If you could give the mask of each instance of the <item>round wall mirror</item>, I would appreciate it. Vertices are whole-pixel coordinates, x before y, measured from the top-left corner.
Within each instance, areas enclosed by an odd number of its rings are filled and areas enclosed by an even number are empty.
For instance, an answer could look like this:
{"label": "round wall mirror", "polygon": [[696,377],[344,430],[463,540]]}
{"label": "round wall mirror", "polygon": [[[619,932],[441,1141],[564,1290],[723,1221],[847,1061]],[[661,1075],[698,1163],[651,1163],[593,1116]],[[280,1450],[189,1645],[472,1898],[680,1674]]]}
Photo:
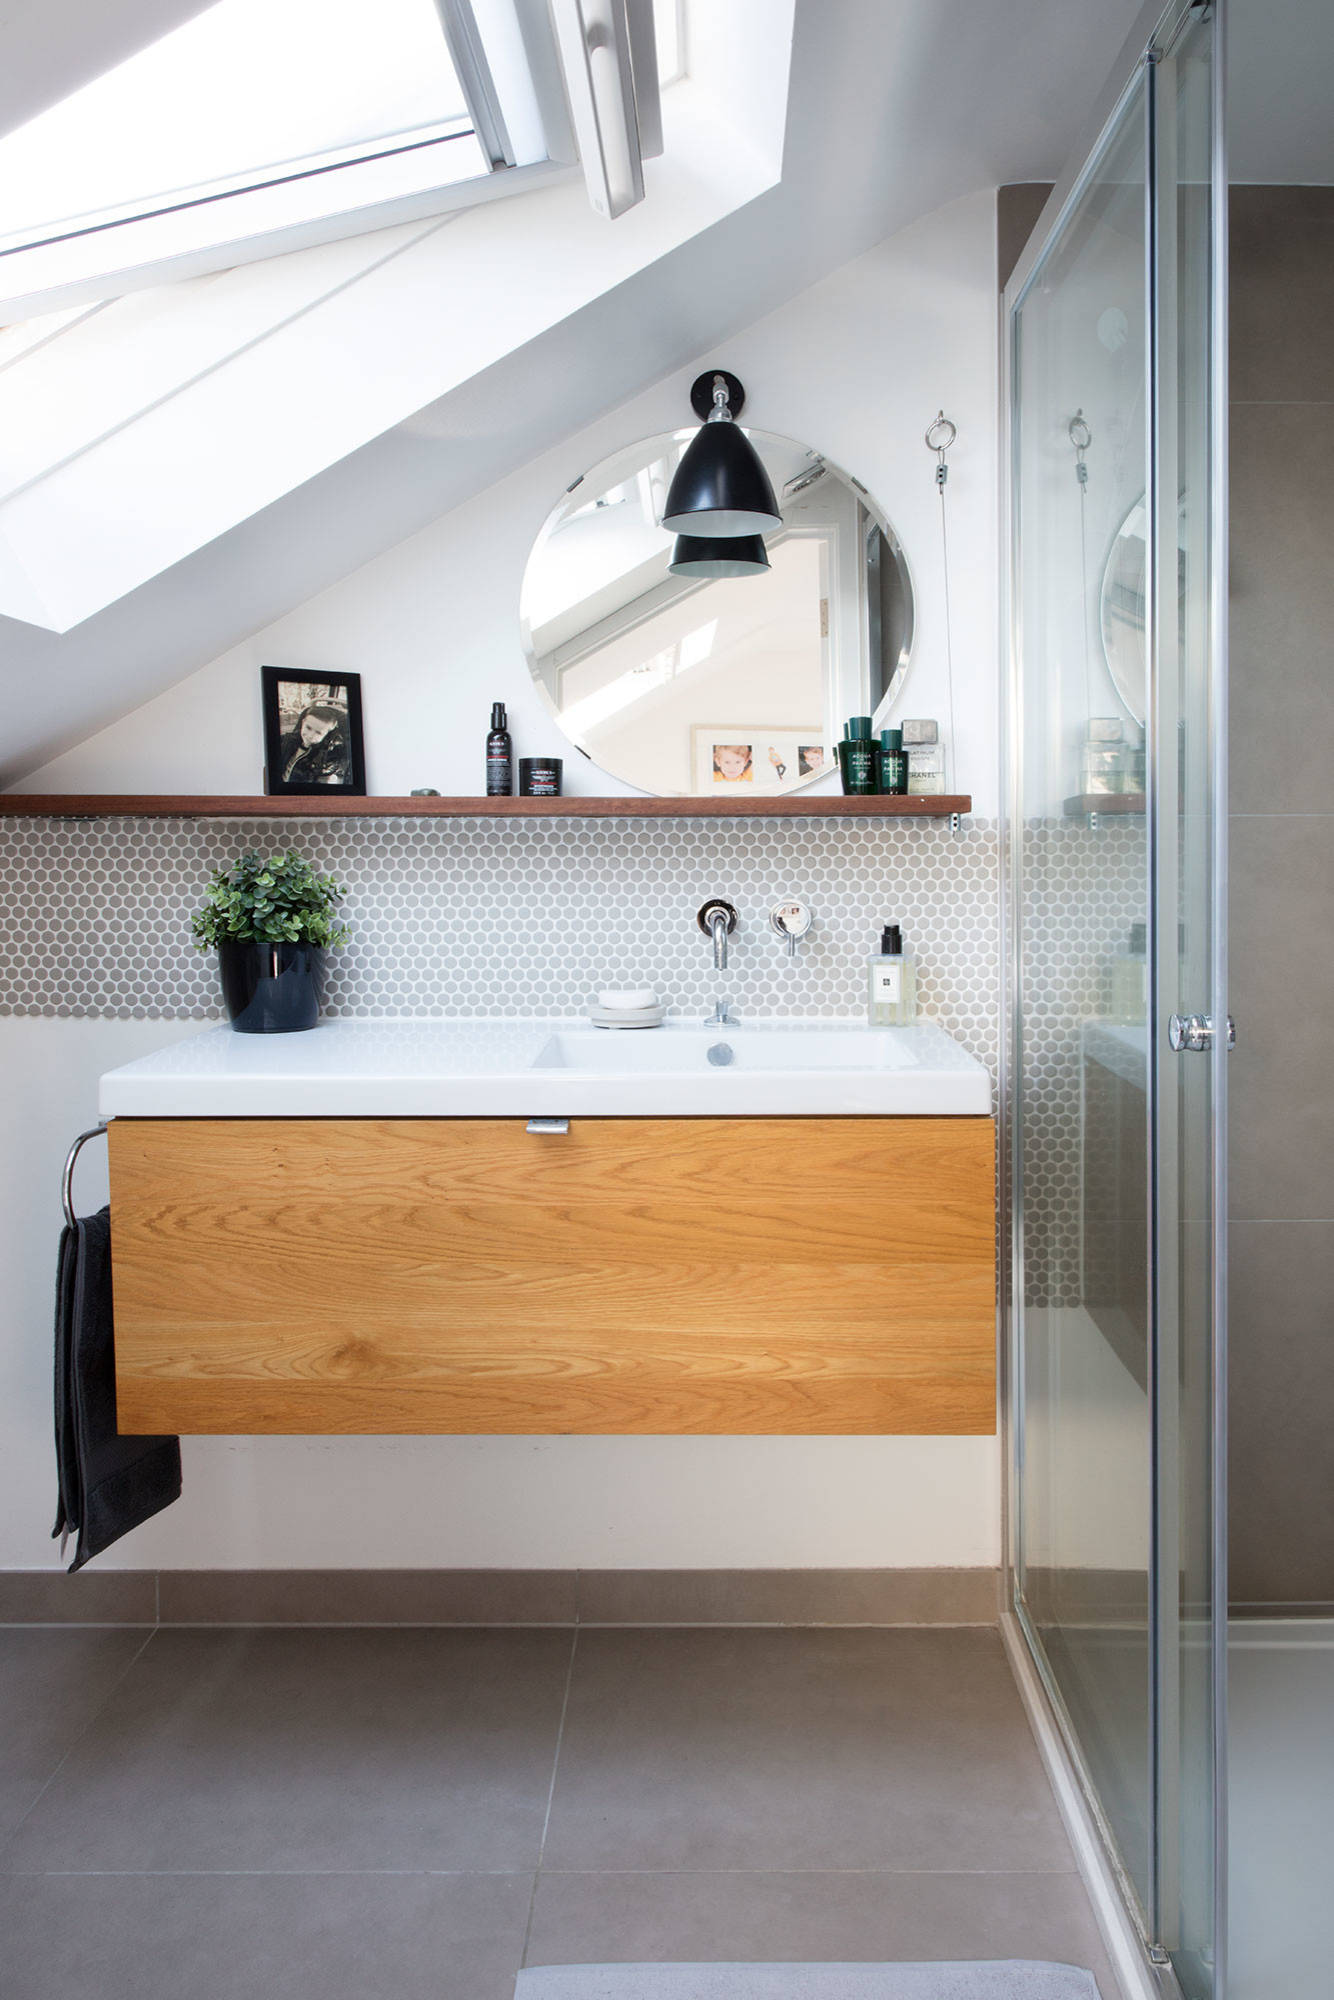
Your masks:
{"label": "round wall mirror", "polygon": [[[1135,724],[1145,725],[1148,707],[1146,644],[1148,584],[1147,507],[1143,496],[1128,511],[1111,542],[1101,581],[1099,612],[1104,655],[1116,692]],[[1178,602],[1183,635],[1187,608],[1187,537],[1190,521],[1184,496],[1178,510]]]}
{"label": "round wall mirror", "polygon": [[682,453],[695,434],[693,428],[646,439],[613,455],[579,479],[549,515],[529,557],[520,598],[522,637],[532,673],[565,736],[608,772],[655,796],[781,795],[813,782],[834,766],[834,745],[849,714],[878,714],[893,699],[907,670],[913,631],[913,598],[906,560],[886,517],[861,485],[808,445],[746,428],[778,495],[784,525],[764,539],[769,569],[741,575],[672,574],[674,536],[659,526],[668,487]]}

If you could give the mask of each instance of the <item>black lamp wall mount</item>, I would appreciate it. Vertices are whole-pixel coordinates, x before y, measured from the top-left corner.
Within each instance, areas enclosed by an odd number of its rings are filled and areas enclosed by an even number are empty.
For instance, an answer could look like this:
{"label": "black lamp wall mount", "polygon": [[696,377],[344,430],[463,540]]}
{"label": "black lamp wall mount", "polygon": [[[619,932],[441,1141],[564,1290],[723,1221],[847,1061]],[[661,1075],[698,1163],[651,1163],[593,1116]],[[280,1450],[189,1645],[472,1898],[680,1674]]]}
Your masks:
{"label": "black lamp wall mount", "polygon": [[746,400],[745,389],[739,378],[725,370],[709,370],[696,378],[691,387],[690,394],[691,405],[698,417],[703,421],[708,419],[714,412],[716,391],[719,384],[725,386],[727,410],[734,420],[739,417]]}

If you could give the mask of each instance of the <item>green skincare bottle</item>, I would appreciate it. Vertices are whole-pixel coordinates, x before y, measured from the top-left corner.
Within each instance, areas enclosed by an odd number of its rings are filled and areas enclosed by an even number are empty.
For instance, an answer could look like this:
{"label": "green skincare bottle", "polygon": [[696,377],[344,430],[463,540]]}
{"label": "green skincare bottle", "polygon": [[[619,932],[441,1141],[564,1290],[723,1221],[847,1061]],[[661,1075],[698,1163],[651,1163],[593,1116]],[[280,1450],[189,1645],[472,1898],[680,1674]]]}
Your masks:
{"label": "green skincare bottle", "polygon": [[851,717],[845,728],[845,739],[836,746],[844,795],[875,796],[880,790],[881,749],[872,732],[872,718],[868,716]]}
{"label": "green skincare bottle", "polygon": [[881,731],[881,754],[880,793],[888,795],[906,795],[908,787],[908,758],[904,749],[901,729],[887,729]]}
{"label": "green skincare bottle", "polygon": [[871,1027],[910,1026],[916,1020],[915,968],[911,957],[904,951],[900,926],[888,923],[883,930],[879,952],[869,959],[868,1021]]}

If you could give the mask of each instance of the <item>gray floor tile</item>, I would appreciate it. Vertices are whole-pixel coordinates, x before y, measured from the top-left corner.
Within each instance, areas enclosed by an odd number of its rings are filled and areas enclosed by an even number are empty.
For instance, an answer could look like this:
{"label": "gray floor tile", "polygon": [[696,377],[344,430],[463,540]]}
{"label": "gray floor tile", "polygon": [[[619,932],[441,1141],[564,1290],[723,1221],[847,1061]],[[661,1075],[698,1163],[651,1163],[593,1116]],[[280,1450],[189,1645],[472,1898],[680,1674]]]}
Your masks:
{"label": "gray floor tile", "polygon": [[0,1630],[0,1783],[22,1786],[31,1780],[45,1781],[112,1692],[149,1635],[142,1629],[7,1627]]}
{"label": "gray floor tile", "polygon": [[258,1630],[160,1631],[100,1713],[3,1855],[12,1869],[230,1870],[519,1869],[536,1865],[572,1642],[571,1634],[535,1631]]}
{"label": "gray floor tile", "polygon": [[512,2000],[530,1899],[531,1877],[523,1875],[461,1876],[102,1876],[0,1882],[0,1931],[5,1941],[4,2000],[254,2000],[486,2000]]}
{"label": "gray floor tile", "polygon": [[0,1778],[0,1842],[13,1833],[41,1794],[45,1780],[33,1778]]}
{"label": "gray floor tile", "polygon": [[1067,1870],[1072,1856],[996,1633],[979,1630],[805,1630],[583,1631],[580,1635],[543,1866],[570,1869],[854,1868]]}
{"label": "gray floor tile", "polygon": [[526,1964],[681,1960],[875,1961],[1027,1957],[1079,1964],[1095,1972],[1106,2000],[1118,2000],[1091,1908],[1079,1878],[1072,1874],[696,1873],[544,1874],[539,1881]]}

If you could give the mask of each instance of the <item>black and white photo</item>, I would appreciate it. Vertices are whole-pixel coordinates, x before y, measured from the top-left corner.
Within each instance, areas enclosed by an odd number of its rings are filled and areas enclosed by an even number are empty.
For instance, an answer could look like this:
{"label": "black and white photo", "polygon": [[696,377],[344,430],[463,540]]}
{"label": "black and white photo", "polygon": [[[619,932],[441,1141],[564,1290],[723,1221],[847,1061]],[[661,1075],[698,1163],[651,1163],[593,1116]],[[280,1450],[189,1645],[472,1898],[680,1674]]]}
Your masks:
{"label": "black and white photo", "polygon": [[267,665],[262,670],[266,765],[265,788],[268,794],[312,795],[329,791],[362,796],[366,791],[359,674],[312,676]]}

